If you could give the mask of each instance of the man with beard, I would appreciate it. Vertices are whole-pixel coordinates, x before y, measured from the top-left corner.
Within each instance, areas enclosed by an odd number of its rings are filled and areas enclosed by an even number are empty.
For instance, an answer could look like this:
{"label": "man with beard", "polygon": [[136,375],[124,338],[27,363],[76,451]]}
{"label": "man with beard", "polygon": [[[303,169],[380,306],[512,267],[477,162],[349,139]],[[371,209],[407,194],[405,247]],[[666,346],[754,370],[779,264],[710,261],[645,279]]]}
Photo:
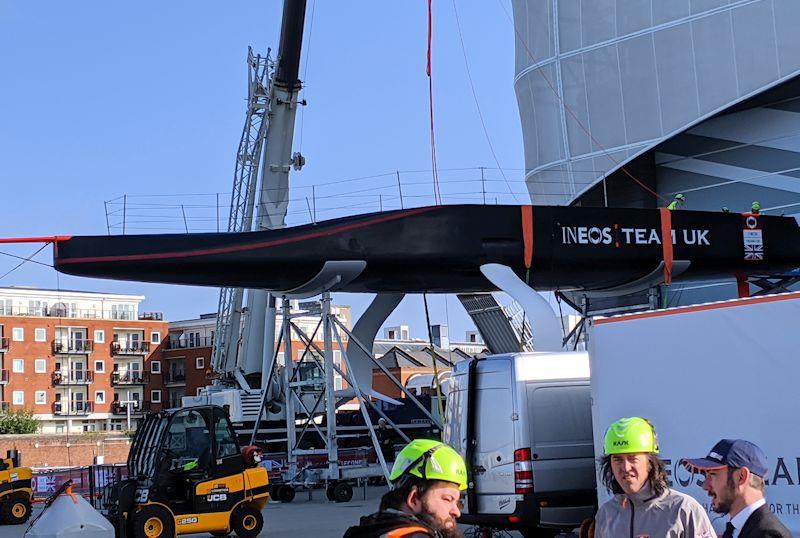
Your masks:
{"label": "man with beard", "polygon": [[343,538],[464,538],[457,526],[456,520],[460,515],[459,504],[461,491],[466,489],[466,468],[463,458],[452,448],[438,441],[419,439],[411,441],[398,455],[389,476],[393,488],[382,497],[378,513],[362,517],[359,525],[349,528]]}
{"label": "man with beard", "polygon": [[723,439],[714,446],[706,458],[681,460],[690,470],[704,472],[703,489],[707,491],[715,512],[729,515],[730,519],[723,534],[723,538],[751,538],[760,537],[791,538],[791,533],[768,508],[764,497],[765,477],[768,470],[767,459],[763,451],[756,445],[745,440]]}

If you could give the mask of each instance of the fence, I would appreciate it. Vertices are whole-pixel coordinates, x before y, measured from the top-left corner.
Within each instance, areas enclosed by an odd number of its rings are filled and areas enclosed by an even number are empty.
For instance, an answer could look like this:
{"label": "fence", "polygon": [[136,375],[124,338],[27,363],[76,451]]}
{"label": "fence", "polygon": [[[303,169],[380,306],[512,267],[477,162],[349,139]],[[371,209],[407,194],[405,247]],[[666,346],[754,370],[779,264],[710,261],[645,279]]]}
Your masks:
{"label": "fence", "polygon": [[56,470],[46,470],[34,471],[32,482],[33,492],[33,502],[43,502],[68,480],[72,480],[73,493],[79,494],[92,501],[105,498],[109,492],[108,486],[127,477],[127,467],[123,464],[116,465],[97,465]]}

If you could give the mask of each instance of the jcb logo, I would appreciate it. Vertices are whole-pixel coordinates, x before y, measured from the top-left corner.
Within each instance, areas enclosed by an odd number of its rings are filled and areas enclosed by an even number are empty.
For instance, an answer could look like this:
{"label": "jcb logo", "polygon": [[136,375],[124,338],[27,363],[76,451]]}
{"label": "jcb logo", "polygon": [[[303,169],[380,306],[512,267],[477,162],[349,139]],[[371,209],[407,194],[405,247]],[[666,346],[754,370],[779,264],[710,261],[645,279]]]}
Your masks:
{"label": "jcb logo", "polygon": [[186,517],[181,519],[177,521],[179,525],[183,525],[197,523],[199,518],[195,517]]}
{"label": "jcb logo", "polygon": [[147,502],[149,497],[149,490],[145,488],[146,489],[137,489],[135,493],[135,502],[139,504],[143,504]]}
{"label": "jcb logo", "polygon": [[207,502],[218,502],[227,500],[227,494],[223,493],[218,493],[220,494],[211,494],[206,497]]}
{"label": "jcb logo", "polygon": [[628,441],[624,440],[620,440],[618,441],[613,441],[613,446],[619,447],[623,447],[628,445],[629,444]]}

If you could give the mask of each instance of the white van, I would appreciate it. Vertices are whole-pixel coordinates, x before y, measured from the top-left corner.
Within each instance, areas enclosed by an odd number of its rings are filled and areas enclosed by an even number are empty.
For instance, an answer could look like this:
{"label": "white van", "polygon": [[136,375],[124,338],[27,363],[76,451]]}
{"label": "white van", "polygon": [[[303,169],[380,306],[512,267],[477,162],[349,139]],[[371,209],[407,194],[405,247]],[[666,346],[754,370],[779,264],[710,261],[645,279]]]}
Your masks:
{"label": "white van", "polygon": [[524,536],[545,536],[549,528],[554,536],[561,529],[572,529],[594,514],[597,500],[591,414],[588,355],[583,352],[536,352],[499,355],[458,363],[454,369],[447,399],[445,441],[462,454],[467,463],[470,486],[465,493],[465,504],[461,522],[521,530]]}

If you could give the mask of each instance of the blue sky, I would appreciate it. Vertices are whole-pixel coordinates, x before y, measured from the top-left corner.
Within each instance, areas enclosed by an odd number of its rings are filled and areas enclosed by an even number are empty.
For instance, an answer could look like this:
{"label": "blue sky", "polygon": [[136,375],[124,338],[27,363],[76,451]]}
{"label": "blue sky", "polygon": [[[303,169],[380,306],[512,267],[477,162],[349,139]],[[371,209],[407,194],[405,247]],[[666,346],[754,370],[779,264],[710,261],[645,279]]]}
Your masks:
{"label": "blue sky", "polygon": [[[52,1],[0,1],[0,174],[4,207],[0,236],[107,234],[104,201],[124,195],[165,195],[166,204],[204,205],[213,199],[184,196],[190,193],[230,193],[235,155],[244,119],[246,88],[245,58],[248,44],[258,51],[277,49],[281,1],[64,2]],[[290,224],[309,220],[305,200],[314,184],[319,219],[377,209],[381,195],[386,208],[397,206],[392,175],[338,184],[338,180],[403,171],[404,193],[417,205],[432,202],[431,172],[410,173],[431,168],[425,66],[426,2],[308,1],[302,68],[308,105],[298,117],[294,146],[306,156],[307,167],[291,176]],[[435,0],[433,61],[438,165],[446,202],[479,200],[478,167],[496,168],[480,122],[469,85],[451,0]],[[477,96],[497,158],[515,192],[524,192],[522,139],[514,90],[514,31],[500,3],[510,12],[509,0],[458,3],[463,37]],[[217,289],[94,280],[60,275],[50,268],[28,264],[0,280],[0,286],[19,285],[146,294],[145,310],[163,311],[169,320],[185,319],[216,310]],[[452,295],[446,313],[444,297],[431,298],[432,323],[444,323],[449,316],[452,338],[460,338],[471,323]],[[426,336],[420,297],[406,299],[388,323],[408,322],[415,336]],[[339,294],[336,302],[352,305],[357,313],[368,303],[369,295]],[[210,209],[190,209],[190,232],[215,224],[201,219]],[[489,192],[509,192],[497,171],[486,171]],[[0,247],[0,251],[28,256],[36,245]],[[182,226],[172,206],[162,228]],[[19,262],[0,255],[0,275]],[[488,194],[502,203],[515,203],[510,194]],[[51,262],[49,248],[35,259]]]}

